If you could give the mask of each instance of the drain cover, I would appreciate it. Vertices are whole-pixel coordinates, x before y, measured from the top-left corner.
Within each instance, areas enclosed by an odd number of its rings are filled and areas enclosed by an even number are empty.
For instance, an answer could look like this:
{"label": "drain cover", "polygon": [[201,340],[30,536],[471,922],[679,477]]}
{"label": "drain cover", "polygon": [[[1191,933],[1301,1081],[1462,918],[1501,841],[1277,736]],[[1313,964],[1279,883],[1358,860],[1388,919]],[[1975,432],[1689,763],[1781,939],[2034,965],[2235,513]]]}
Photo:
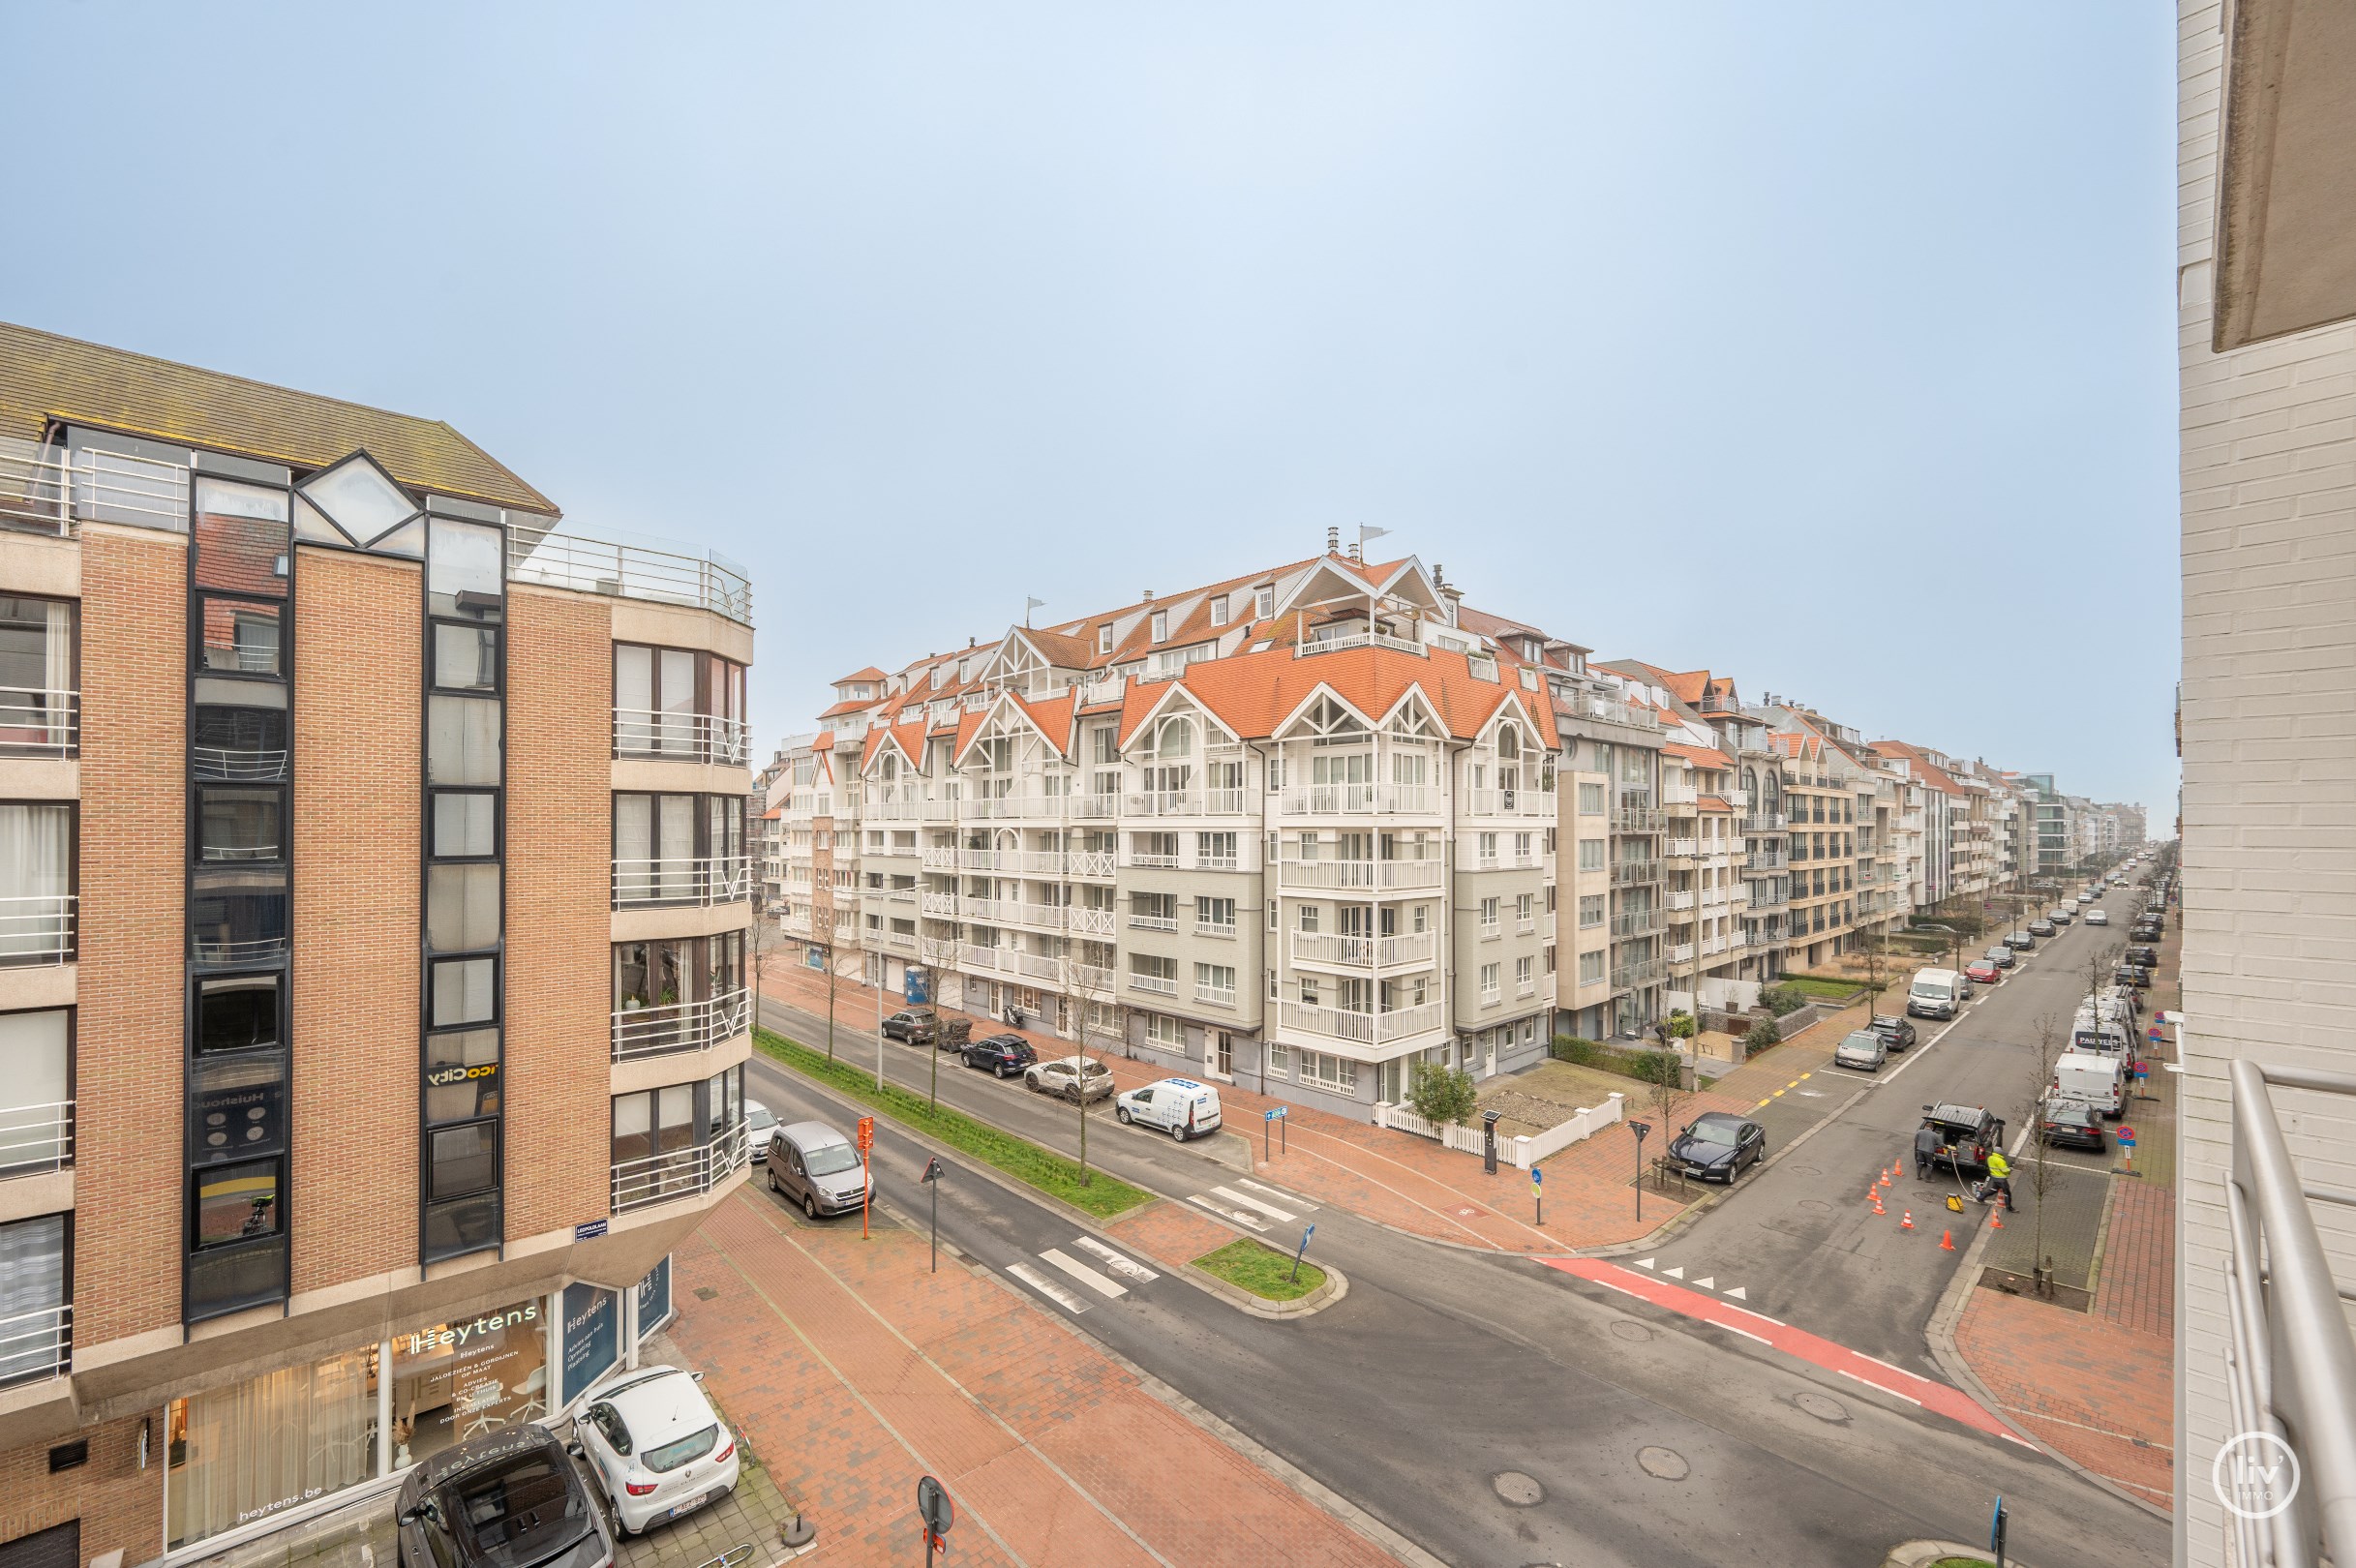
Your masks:
{"label": "drain cover", "polygon": [[1821,1168],[1803,1165],[1792,1167],[1792,1174],[1802,1176],[1820,1176],[1824,1174]]}
{"label": "drain cover", "polygon": [[694,1292],[699,1300],[708,1301],[715,1299],[718,1293],[716,1289],[709,1286],[697,1286]]}
{"label": "drain cover", "polygon": [[1535,1506],[1546,1498],[1544,1489],[1536,1479],[1523,1472],[1505,1471],[1493,1476],[1492,1485],[1497,1495],[1508,1504],[1519,1507]]}
{"label": "drain cover", "polygon": [[1799,1409],[1823,1421],[1841,1424],[1849,1420],[1849,1413],[1844,1405],[1830,1397],[1811,1391],[1804,1391],[1795,1396],[1795,1402]]}
{"label": "drain cover", "polygon": [[1829,1207],[1825,1201],[1812,1199],[1799,1199],[1795,1206],[1799,1209],[1817,1212],[1827,1212]]}
{"label": "drain cover", "polygon": [[1630,1342],[1641,1342],[1648,1341],[1653,1337],[1652,1331],[1645,1324],[1632,1320],[1616,1320],[1610,1324],[1610,1332],[1615,1336]]}
{"label": "drain cover", "polygon": [[1637,1459],[1641,1467],[1655,1478],[1672,1481],[1683,1480],[1690,1472],[1690,1466],[1681,1455],[1668,1448],[1657,1446],[1647,1446],[1638,1450]]}

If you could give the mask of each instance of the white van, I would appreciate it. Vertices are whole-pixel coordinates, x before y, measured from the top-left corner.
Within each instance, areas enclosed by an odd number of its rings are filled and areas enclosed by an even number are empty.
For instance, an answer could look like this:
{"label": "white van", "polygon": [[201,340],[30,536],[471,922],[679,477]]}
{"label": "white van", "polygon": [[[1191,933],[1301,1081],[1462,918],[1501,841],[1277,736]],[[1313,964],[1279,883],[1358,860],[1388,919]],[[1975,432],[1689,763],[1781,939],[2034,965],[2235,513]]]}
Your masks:
{"label": "white van", "polygon": [[1194,1080],[1173,1077],[1115,1096],[1115,1115],[1122,1123],[1160,1128],[1179,1141],[1217,1131],[1221,1124],[1221,1104],[1217,1090]]}
{"label": "white van", "polygon": [[1907,1010],[1910,1015],[1947,1019],[1955,1017],[1965,992],[1963,977],[1953,970],[1924,969],[1916,974],[1908,995]]}
{"label": "white van", "polygon": [[2081,1010],[2073,1020],[2069,1048],[2071,1052],[2083,1052],[2127,1058],[2132,1055],[2132,1038],[2123,1021],[2115,1017],[2100,1017],[2092,1010]]}
{"label": "white van", "polygon": [[2129,1079],[2124,1060],[2117,1056],[2072,1052],[2061,1054],[2055,1061],[2051,1088],[2052,1095],[2082,1100],[2099,1116],[2115,1120],[2123,1114]]}

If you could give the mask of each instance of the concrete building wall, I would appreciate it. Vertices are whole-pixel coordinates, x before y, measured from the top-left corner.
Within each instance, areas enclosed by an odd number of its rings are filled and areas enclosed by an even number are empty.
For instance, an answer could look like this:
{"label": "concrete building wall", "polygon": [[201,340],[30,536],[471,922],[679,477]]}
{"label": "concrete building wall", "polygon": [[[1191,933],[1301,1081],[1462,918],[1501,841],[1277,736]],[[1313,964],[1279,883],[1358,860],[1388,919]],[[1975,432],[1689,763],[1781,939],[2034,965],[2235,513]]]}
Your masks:
{"label": "concrete building wall", "polygon": [[[2230,1154],[2227,1063],[2237,1057],[2344,1070],[2356,1066],[2356,736],[2345,717],[2356,705],[2356,324],[2339,324],[2219,354],[2212,353],[2212,244],[2223,45],[2214,0],[2188,0],[2179,7],[2180,350],[2185,635],[2182,688],[2184,1003],[2178,1334],[2180,1560],[2204,1568],[2227,1561],[2226,1518],[2207,1483],[2215,1452],[2235,1428],[2225,1405],[2227,1229],[2222,1189]],[[2278,1090],[2292,1152],[2308,1181],[2356,1184],[2356,1105]],[[2356,1282],[2356,1245],[2341,1226],[2324,1233],[2338,1278]]]}

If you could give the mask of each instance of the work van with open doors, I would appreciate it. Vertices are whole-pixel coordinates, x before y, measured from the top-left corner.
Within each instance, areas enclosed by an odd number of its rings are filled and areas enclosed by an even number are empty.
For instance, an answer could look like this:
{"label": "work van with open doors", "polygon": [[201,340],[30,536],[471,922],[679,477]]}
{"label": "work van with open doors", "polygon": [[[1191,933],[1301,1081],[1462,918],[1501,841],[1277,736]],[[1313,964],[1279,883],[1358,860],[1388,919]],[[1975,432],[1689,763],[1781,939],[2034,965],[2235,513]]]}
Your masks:
{"label": "work van with open doors", "polygon": [[2083,1100],[2097,1114],[2115,1121],[2123,1114],[2129,1081],[2126,1061],[2120,1056],[2070,1051],[2056,1058],[2050,1086],[2051,1096]]}

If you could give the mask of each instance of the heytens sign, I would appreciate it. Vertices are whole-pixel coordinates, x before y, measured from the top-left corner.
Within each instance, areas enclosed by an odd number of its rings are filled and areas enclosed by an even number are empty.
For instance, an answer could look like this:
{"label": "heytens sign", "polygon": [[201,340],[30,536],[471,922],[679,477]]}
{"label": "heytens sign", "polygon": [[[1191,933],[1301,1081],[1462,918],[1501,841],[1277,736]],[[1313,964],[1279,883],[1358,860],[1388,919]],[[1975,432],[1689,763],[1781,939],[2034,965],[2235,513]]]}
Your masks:
{"label": "heytens sign", "polygon": [[540,1304],[535,1300],[504,1311],[485,1313],[473,1319],[408,1333],[401,1337],[401,1348],[405,1354],[414,1356],[446,1346],[464,1346],[469,1340],[506,1328],[536,1322],[539,1317]]}

